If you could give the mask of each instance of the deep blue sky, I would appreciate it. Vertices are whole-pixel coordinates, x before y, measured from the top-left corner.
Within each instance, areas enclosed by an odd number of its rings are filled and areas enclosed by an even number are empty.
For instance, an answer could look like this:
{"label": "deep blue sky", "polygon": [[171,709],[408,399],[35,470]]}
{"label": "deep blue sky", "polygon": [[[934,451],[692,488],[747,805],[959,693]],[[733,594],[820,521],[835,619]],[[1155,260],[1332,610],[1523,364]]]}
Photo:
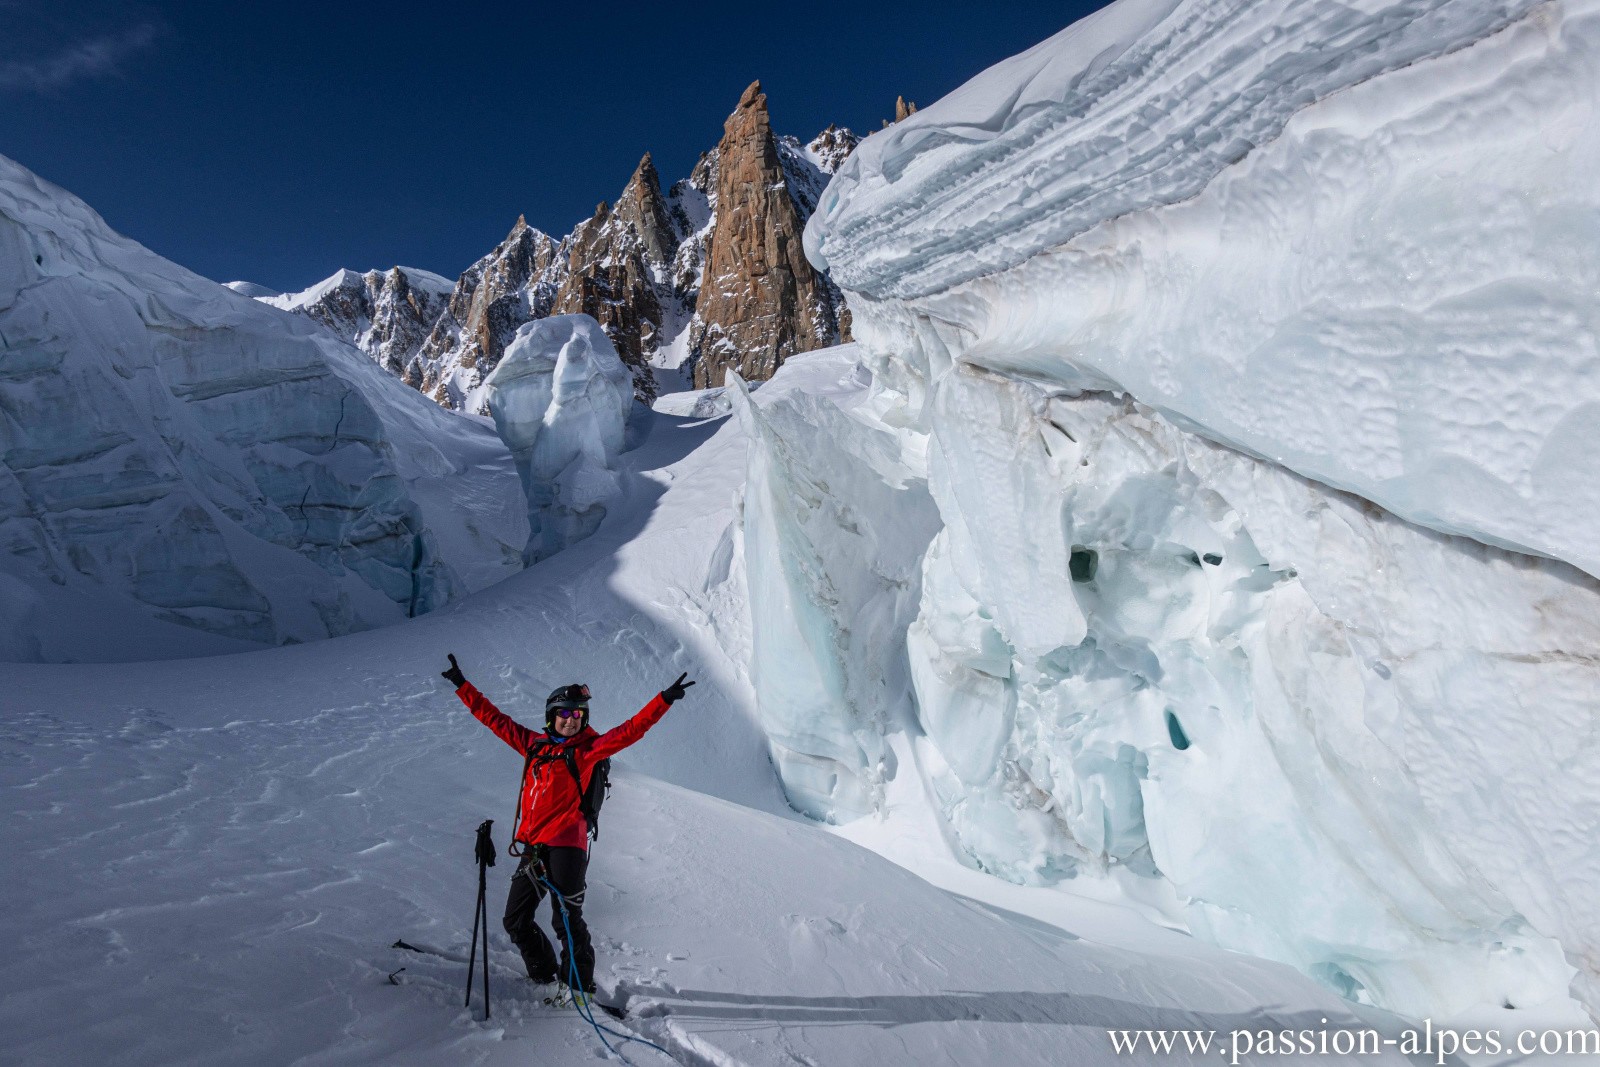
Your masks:
{"label": "deep blue sky", "polygon": [[502,238],[518,214],[557,236],[619,192],[645,149],[653,153],[665,183],[686,176],[701,151],[715,146],[724,119],[749,81],[762,79],[777,131],[807,138],[832,121],[868,133],[891,115],[897,93],[926,105],[984,68],[1049,36],[1105,2],[867,2],[647,4],[563,3],[302,3],[0,0],[0,151],[83,198],[116,228],[171,259],[217,280],[248,279],[280,289],[301,289],[342,266],[361,269],[405,263],[453,277]]}

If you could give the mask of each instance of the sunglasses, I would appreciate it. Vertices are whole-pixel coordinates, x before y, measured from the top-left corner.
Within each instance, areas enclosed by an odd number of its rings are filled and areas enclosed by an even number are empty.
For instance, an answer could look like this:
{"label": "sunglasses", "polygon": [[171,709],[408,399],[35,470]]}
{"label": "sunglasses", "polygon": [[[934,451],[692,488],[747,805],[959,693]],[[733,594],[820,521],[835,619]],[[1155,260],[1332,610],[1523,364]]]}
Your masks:
{"label": "sunglasses", "polygon": [[554,712],[555,717],[563,719],[572,718],[582,718],[587,712],[587,708],[556,708]]}

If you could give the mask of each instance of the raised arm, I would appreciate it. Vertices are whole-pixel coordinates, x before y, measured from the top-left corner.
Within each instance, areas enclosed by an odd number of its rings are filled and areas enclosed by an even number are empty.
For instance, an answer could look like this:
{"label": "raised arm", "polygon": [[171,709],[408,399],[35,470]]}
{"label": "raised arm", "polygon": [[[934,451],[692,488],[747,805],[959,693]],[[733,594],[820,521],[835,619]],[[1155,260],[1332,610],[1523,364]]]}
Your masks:
{"label": "raised arm", "polygon": [[453,655],[449,655],[451,668],[441,674],[456,687],[456,694],[475,717],[520,754],[526,754],[537,735],[502,712],[470,683],[466,681]]}
{"label": "raised arm", "polygon": [[592,758],[596,760],[608,757],[632,745],[642,738],[646,732],[660,720],[673,702],[683,697],[687,687],[694,685],[693,681],[685,682],[686,672],[648,703],[645,707],[625,722],[599,736],[589,749]]}
{"label": "raised arm", "polygon": [[457,695],[477,719],[490,728],[495,734],[521,754],[527,753],[537,733],[518,723],[502,712],[469,682],[457,689]]}

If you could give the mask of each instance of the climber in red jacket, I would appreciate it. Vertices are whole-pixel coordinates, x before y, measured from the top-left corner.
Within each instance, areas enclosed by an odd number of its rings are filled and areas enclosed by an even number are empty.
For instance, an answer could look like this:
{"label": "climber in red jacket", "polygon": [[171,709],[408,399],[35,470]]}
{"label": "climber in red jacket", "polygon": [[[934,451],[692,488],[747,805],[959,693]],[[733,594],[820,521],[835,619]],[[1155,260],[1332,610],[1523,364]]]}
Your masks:
{"label": "climber in red jacket", "polygon": [[[602,734],[588,725],[590,691],[584,684],[559,687],[546,699],[545,732],[532,731],[504,714],[467,681],[452,654],[449,669],[442,673],[475,717],[526,758],[510,852],[521,857],[507,899],[503,927],[522,953],[530,979],[539,984],[570,983],[574,958],[581,987],[574,995],[594,994],[594,954],[583,910],[591,826],[580,805],[599,763],[639,740],[694,683],[683,674],[626,722]],[[549,884],[560,898],[552,904],[552,918],[563,947],[559,965],[551,943],[535,921],[535,911]]]}

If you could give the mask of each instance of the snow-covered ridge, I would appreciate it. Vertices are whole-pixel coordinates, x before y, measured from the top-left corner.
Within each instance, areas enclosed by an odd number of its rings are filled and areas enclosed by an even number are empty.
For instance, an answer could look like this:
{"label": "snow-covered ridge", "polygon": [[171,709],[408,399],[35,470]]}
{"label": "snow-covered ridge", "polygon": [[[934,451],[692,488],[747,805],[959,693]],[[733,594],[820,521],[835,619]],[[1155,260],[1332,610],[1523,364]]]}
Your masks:
{"label": "snow-covered ridge", "polygon": [[[305,289],[292,293],[266,295],[254,292],[247,293],[273,306],[292,311],[307,307],[322,300],[337,289],[358,287],[370,290],[375,289],[389,271],[375,269],[364,272],[341,269],[329,277]],[[455,283],[439,275],[418,268],[398,266],[390,269],[400,272],[413,287],[420,288],[439,296],[448,296]]]}
{"label": "snow-covered ridge", "polygon": [[269,287],[245,280],[236,280],[223,283],[226,288],[245,296],[253,298],[270,298],[283,296],[280,292]]}
{"label": "snow-covered ridge", "polygon": [[1540,6],[1539,0],[1404,0],[1358,5],[1305,0],[1121,0],[1010,60],[997,64],[933,105],[871,137],[844,163],[808,235],[807,252],[844,289],[874,297],[919,297],[1018,263],[1121,215],[1188,199],[1219,173],[1278,135],[1291,117],[1306,106],[1381,74],[1468,46]]}

